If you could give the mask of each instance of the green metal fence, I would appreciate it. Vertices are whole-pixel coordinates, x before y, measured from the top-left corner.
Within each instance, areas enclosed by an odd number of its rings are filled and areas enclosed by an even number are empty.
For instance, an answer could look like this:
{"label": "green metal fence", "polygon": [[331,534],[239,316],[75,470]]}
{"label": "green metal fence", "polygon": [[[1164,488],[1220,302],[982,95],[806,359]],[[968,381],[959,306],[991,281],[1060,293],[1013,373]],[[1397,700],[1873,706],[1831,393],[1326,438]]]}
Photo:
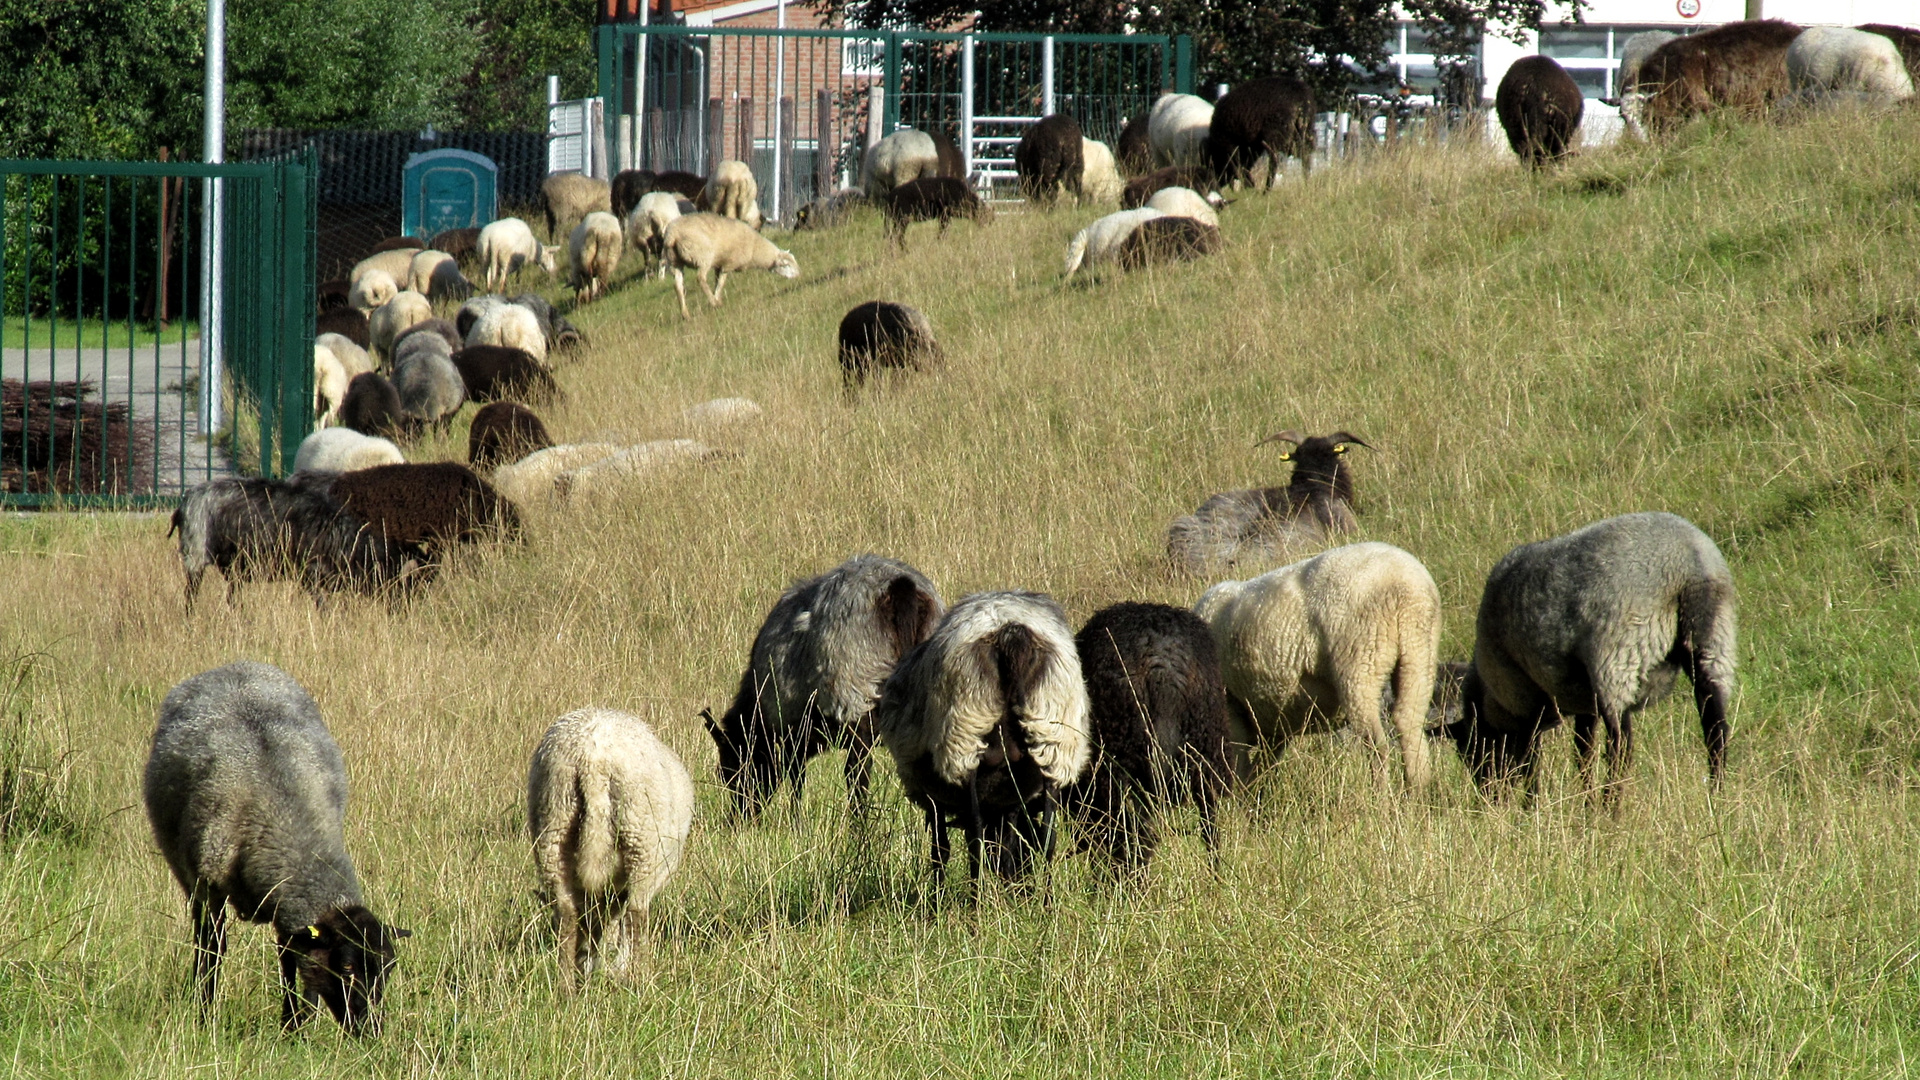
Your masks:
{"label": "green metal fence", "polygon": [[[0,468],[0,506],[161,506],[204,479],[244,471],[275,476],[291,471],[295,449],[312,427],[315,170],[309,152],[284,161],[246,164],[0,160]],[[217,325],[203,319],[206,199],[215,194],[225,270]]]}

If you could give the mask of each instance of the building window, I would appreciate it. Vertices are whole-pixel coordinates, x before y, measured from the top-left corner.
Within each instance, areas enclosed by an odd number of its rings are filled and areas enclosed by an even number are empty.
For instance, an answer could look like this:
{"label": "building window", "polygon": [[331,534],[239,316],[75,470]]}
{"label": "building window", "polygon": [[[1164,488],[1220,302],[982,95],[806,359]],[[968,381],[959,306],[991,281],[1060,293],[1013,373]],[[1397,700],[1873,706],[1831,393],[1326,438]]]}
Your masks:
{"label": "building window", "polygon": [[1622,51],[1627,40],[1637,33],[1656,30],[1673,31],[1672,27],[1644,26],[1599,26],[1563,24],[1553,27],[1544,27],[1540,30],[1538,53],[1556,60],[1567,70],[1587,98],[1616,98],[1619,91],[1615,84]]}
{"label": "building window", "polygon": [[841,38],[841,70],[843,76],[879,78],[885,74],[885,39]]}

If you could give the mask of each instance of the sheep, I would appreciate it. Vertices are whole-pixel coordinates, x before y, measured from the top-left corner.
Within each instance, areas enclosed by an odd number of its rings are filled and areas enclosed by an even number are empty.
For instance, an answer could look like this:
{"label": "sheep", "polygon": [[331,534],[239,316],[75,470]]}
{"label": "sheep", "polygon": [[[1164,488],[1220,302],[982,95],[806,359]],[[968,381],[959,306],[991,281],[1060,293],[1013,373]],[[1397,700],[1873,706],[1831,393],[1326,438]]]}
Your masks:
{"label": "sheep", "polygon": [[398,284],[393,276],[382,270],[373,270],[352,283],[349,294],[349,307],[364,317],[381,308],[399,292]]}
{"label": "sheep", "polygon": [[473,324],[465,336],[465,346],[469,348],[482,345],[490,345],[520,349],[544,365],[547,358],[547,340],[536,315],[532,310],[516,303],[503,303],[487,309]]}
{"label": "sheep", "polygon": [[336,422],[352,378],[374,368],[365,350],[343,335],[329,332],[316,335],[314,347],[314,412],[324,425]]}
{"label": "sheep", "polygon": [[1147,205],[1152,196],[1165,188],[1182,187],[1196,191],[1207,190],[1211,193],[1212,177],[1207,169],[1196,166],[1169,166],[1151,172],[1127,182],[1121,193],[1120,204],[1123,209],[1133,209]]}
{"label": "sheep", "polygon": [[381,592],[394,585],[407,586],[425,561],[425,553],[407,544],[368,534],[364,522],[344,511],[327,490],[331,474],[296,474],[284,481],[250,478],[220,478],[197,485],[187,490],[172,516],[168,536],[178,533],[178,547],[186,580],[186,609],[191,612],[206,569],[218,569],[227,581],[227,601],[234,604],[241,583],[251,581],[294,580],[318,602],[327,591]]}
{"label": "sheep", "polygon": [[446,344],[449,353],[463,346],[463,337],[452,322],[440,318],[431,318],[414,324],[397,334],[394,339],[394,351],[396,356],[404,352],[408,339],[416,335],[426,335],[436,337]]}
{"label": "sheep", "polygon": [[1620,50],[1620,65],[1615,77],[1616,98],[1609,102],[1619,107],[1623,123],[1629,132],[1638,134],[1643,127],[1646,93],[1635,89],[1640,71],[1648,58],[1660,47],[1679,36],[1669,31],[1645,31],[1628,36]]}
{"label": "sheep", "polygon": [[1063,189],[1071,191],[1078,201],[1082,196],[1082,181],[1085,165],[1083,154],[1085,140],[1078,123],[1069,115],[1053,114],[1043,118],[1027,130],[1015,148],[1014,157],[1022,194],[1028,200],[1052,205]]}
{"label": "sheep", "polygon": [[389,437],[399,434],[402,422],[401,404],[398,392],[387,378],[377,373],[364,373],[354,377],[350,382],[338,416],[338,425],[367,435]]}
{"label": "sheep", "polygon": [[428,296],[430,300],[437,302],[463,301],[473,294],[475,285],[462,274],[458,261],[452,254],[435,250],[426,250],[416,255],[410,273],[409,288]]}
{"label": "sheep", "polygon": [[474,469],[491,469],[500,464],[517,460],[533,452],[553,445],[553,441],[544,424],[536,414],[520,404],[510,401],[496,401],[479,408],[470,423],[468,448],[469,464]]}
{"label": "sheep", "polygon": [[813,200],[795,210],[795,230],[833,228],[845,223],[851,216],[854,209],[861,206],[869,205],[871,201],[864,192],[850,189],[843,189]]}
{"label": "sheep", "polygon": [[1120,246],[1131,232],[1144,222],[1164,216],[1160,210],[1145,207],[1109,214],[1097,220],[1076,234],[1070,243],[1064,263],[1063,275],[1069,279],[1084,265],[1091,267],[1110,260],[1117,256]]}
{"label": "sheep", "polygon": [[362,260],[353,267],[349,274],[349,284],[356,284],[371,273],[377,272],[387,274],[399,288],[409,281],[412,264],[418,249],[409,247],[381,251]]}
{"label": "sheep", "polygon": [[1351,471],[1343,458],[1351,446],[1371,447],[1360,438],[1345,431],[1307,438],[1289,429],[1264,439],[1258,445],[1279,441],[1295,444],[1280,456],[1295,463],[1288,486],[1227,492],[1211,496],[1192,515],[1179,518],[1168,528],[1167,551],[1174,564],[1197,576],[1279,556],[1290,550],[1315,546],[1355,530]]}
{"label": "sheep", "polygon": [[451,360],[465,385],[467,398],[476,402],[496,402],[508,397],[520,396],[541,404],[551,403],[561,393],[551,373],[534,358],[523,350],[511,347],[478,345],[452,353]]}
{"label": "sheep", "polygon": [[1175,804],[1190,796],[1200,816],[1202,836],[1210,852],[1219,852],[1218,803],[1231,792],[1234,775],[1226,693],[1209,625],[1188,610],[1161,604],[1122,602],[1097,611],[1075,638],[1089,698],[1093,755],[1085,775],[1062,794],[1066,815],[1078,825],[1084,847],[1101,849],[1114,863],[1136,868],[1148,862],[1158,841],[1149,807],[1129,806],[1130,802]]}
{"label": "sheep", "polygon": [[1285,158],[1291,156],[1301,163],[1303,176],[1310,174],[1315,143],[1314,124],[1316,100],[1310,86],[1295,77],[1281,76],[1250,80],[1235,87],[1215,103],[1204,146],[1206,159],[1218,183],[1238,185],[1244,180],[1250,184],[1253,167],[1265,155],[1269,169],[1265,187],[1270,189],[1279,183]]}
{"label": "sheep", "polygon": [[739,220],[757,230],[763,226],[764,218],[758,203],[758,188],[750,167],[742,161],[729,160],[721,162],[707,182],[700,199],[696,200],[696,208]]}
{"label": "sheep", "polygon": [[315,321],[315,335],[336,334],[347,339],[363,351],[370,345],[369,323],[365,314],[351,306],[326,312],[318,316]]}
{"label": "sheep", "polygon": [[682,418],[690,424],[701,426],[717,426],[738,424],[756,420],[763,416],[765,411],[760,405],[750,399],[739,397],[729,397],[706,401],[689,406],[681,412]]}
{"label": "sheep", "polygon": [[561,444],[539,449],[509,463],[495,466],[492,481],[501,495],[516,504],[532,504],[542,502],[557,494],[557,480],[561,475],[620,453],[623,448],[612,443],[590,443],[586,444]]}
{"label": "sheep", "polygon": [[626,219],[640,199],[651,193],[668,193],[687,200],[699,199],[706,186],[707,179],[690,173],[674,171],[656,173],[646,170],[625,170],[615,176],[611,186],[609,208],[616,217]]}
{"label": "sheep", "polygon": [[457,261],[463,263],[476,256],[481,229],[477,227],[465,227],[444,230],[434,235],[427,245],[429,249],[445,252]]}
{"label": "sheep", "polygon": [[1764,112],[1788,91],[1785,53],[1803,28],[1780,20],[1758,20],[1728,23],[1697,34],[1680,37],[1661,45],[1644,62],[1630,91],[1645,95],[1644,120],[1655,134],[1668,134],[1690,118],[1719,109],[1733,109],[1753,116]]}
{"label": "sheep", "polygon": [[466,466],[455,462],[385,465],[337,475],[330,480],[330,494],[347,513],[366,522],[369,535],[403,545],[415,546],[433,554],[455,543],[470,543],[491,535],[514,535],[520,528],[518,508]]}
{"label": "sheep", "polygon": [[1137,176],[1154,168],[1148,137],[1149,114],[1143,113],[1129,120],[1124,126],[1115,146],[1115,153],[1118,167],[1124,176]]}
{"label": "sheep", "polygon": [[548,237],[557,238],[578,220],[595,211],[611,212],[610,186],[607,182],[576,172],[562,172],[547,176],[541,185],[541,197]]}
{"label": "sheep", "polygon": [[650,904],[682,861],[694,811],[695,791],[688,769],[639,717],[613,710],[589,707],[566,714],[549,727],[534,754],[528,776],[527,819],[542,888],[554,907],[562,989],[570,995],[582,978],[591,975],[603,946],[613,950],[607,967],[617,976],[625,971],[633,945],[645,941]]}
{"label": "sheep", "polygon": [[953,139],[942,130],[929,133],[935,147],[937,166],[934,176],[956,179],[965,179],[967,173],[964,156]]}
{"label": "sheep", "polygon": [[1434,686],[1441,628],[1439,593],[1430,574],[1414,556],[1389,544],[1367,542],[1337,548],[1245,581],[1225,581],[1208,588],[1192,609],[1210,625],[1232,708],[1230,719],[1237,744],[1263,746],[1277,757],[1297,734],[1334,730],[1334,720],[1344,717],[1375,750],[1377,771],[1384,778],[1387,765],[1387,738],[1382,722],[1384,694],[1392,686],[1391,720],[1398,735],[1404,782],[1410,792],[1423,792],[1431,779],[1424,725]]}
{"label": "sheep", "polygon": [[369,318],[370,350],[391,360],[394,341],[401,332],[416,324],[433,318],[432,306],[424,295],[409,290],[400,292],[374,312]]}
{"label": "sheep", "polygon": [[898,186],[879,203],[898,247],[904,252],[906,246],[906,231],[909,224],[918,221],[939,221],[939,235],[944,236],[952,219],[964,216],[983,226],[993,220],[993,209],[972,191],[964,181],[945,177],[923,177]]}
{"label": "sheep", "polygon": [[1183,187],[1168,187],[1155,192],[1145,205],[1169,216],[1190,218],[1216,229],[1220,226],[1216,206],[1193,189]]}
{"label": "sheep", "polygon": [[734,700],[717,722],[709,709],[701,714],[718,751],[719,774],[742,818],[755,818],[783,781],[789,783],[797,815],[808,761],[835,746],[848,749],[844,770],[850,807],[865,803],[873,735],[872,712],[881,684],[906,652],[927,639],[946,607],[927,576],[904,562],[877,555],[855,555],[830,571],[788,587],[760,625]]}
{"label": "sheep", "polygon": [[676,195],[664,192],[653,192],[639,198],[627,219],[627,241],[636,251],[644,251],[657,266],[660,277],[665,275],[664,244],[666,230],[681,214]]}
{"label": "sheep", "polygon": [[559,250],[557,246],[540,244],[536,239],[527,223],[517,218],[503,218],[490,223],[482,229],[477,244],[478,260],[485,268],[485,285],[489,293],[499,291],[509,276],[519,273],[524,265],[533,264],[551,275],[556,273],[555,257]]}
{"label": "sheep", "polygon": [[1580,87],[1559,63],[1548,56],[1526,56],[1514,63],[1500,82],[1495,99],[1496,112],[1512,149],[1529,167],[1538,170],[1568,154],[1580,130],[1584,101]]}
{"label": "sheep", "polygon": [[1132,270],[1161,263],[1191,260],[1220,252],[1225,247],[1219,229],[1189,217],[1177,216],[1163,216],[1143,222],[1125,237],[1114,257],[1115,262],[1122,270]]}
{"label": "sheep", "polygon": [[435,350],[423,350],[408,357],[394,372],[393,385],[400,398],[403,421],[406,427],[415,430],[429,426],[443,429],[468,398],[464,380],[448,354]]}
{"label": "sheep", "polygon": [[1090,760],[1089,703],[1078,654],[1063,613],[1053,598],[1029,592],[986,592],[967,596],[950,608],[927,639],[907,653],[886,680],[873,714],[877,733],[890,752],[908,799],[922,808],[931,837],[931,866],[940,875],[948,859],[947,827],[950,817],[965,830],[972,876],[977,880],[984,861],[1008,880],[1023,876],[1034,855],[1050,853],[1056,792],[1080,779]]}
{"label": "sheep", "polygon": [[562,498],[584,498],[607,494],[617,490],[634,478],[650,474],[665,466],[685,462],[701,462],[721,456],[713,447],[693,439],[668,439],[652,441],[622,448],[615,453],[562,472],[553,479],[553,493]]}
{"label": "sheep", "polygon": [[1207,137],[1215,106],[1192,94],[1167,93],[1157,99],[1150,112],[1148,122],[1148,141],[1153,163],[1156,167],[1172,165],[1195,165],[1204,163]]}
{"label": "sheep", "polygon": [[620,222],[610,213],[595,211],[586,215],[571,233],[568,250],[569,284],[576,292],[576,305],[584,304],[603,295],[623,255],[624,241]]}
{"label": "sheep", "polygon": [[1607,782],[1601,799],[1616,805],[1632,761],[1633,716],[1669,693],[1677,672],[1688,674],[1701,722],[1710,783],[1716,784],[1724,766],[1728,734],[1727,711],[1735,686],[1737,638],[1734,580],[1717,546],[1698,528],[1676,515],[1655,512],[1611,517],[1557,538],[1521,545],[1508,552],[1491,570],[1479,606],[1472,660],[1462,683],[1460,716],[1444,726],[1482,790],[1497,792],[1509,779],[1532,779],[1537,736],[1571,714],[1582,784],[1590,791],[1596,717],[1606,730]]}
{"label": "sheep", "polygon": [[349,295],[352,283],[345,279],[335,279],[319,283],[316,287],[316,313],[321,314],[349,307]]}
{"label": "sheep", "polygon": [[366,435],[348,428],[334,427],[315,431],[299,443],[293,470],[301,472],[345,472],[379,465],[404,463],[405,458],[392,442],[384,438]]}
{"label": "sheep", "polygon": [[1895,25],[1870,23],[1860,25],[1855,29],[1884,36],[1893,41],[1902,58],[1911,80],[1920,88],[1920,30]]}
{"label": "sheep", "polygon": [[377,254],[397,250],[418,250],[428,246],[426,242],[415,236],[397,235],[384,238],[376,243],[371,250],[370,254]]}
{"label": "sheep", "polygon": [[506,297],[496,294],[481,294],[468,299],[456,313],[453,322],[463,345],[471,334],[473,327],[483,315],[492,310],[511,303]]}
{"label": "sheep", "polygon": [[1785,59],[1790,91],[1800,101],[1811,102],[1823,99],[1883,105],[1906,100],[1914,96],[1914,85],[1898,48],[1889,37],[1855,29],[1815,26],[1804,30],[1788,48]]}
{"label": "sheep", "polygon": [[864,385],[869,373],[879,369],[920,371],[943,362],[944,357],[927,316],[916,308],[887,301],[869,301],[853,308],[842,318],[838,333],[838,354],[843,376],[843,390],[849,393]]}
{"label": "sheep", "polygon": [[923,177],[936,177],[940,175],[939,151],[932,137],[925,133],[911,129],[902,129],[887,136],[868,148],[863,159],[862,174],[862,187],[869,198],[877,201],[901,185]]}
{"label": "sheep", "polygon": [[1123,184],[1118,173],[1113,153],[1104,143],[1083,137],[1082,144],[1082,169],[1079,182],[1079,205],[1111,205],[1119,200],[1123,191]]}
{"label": "sheep", "polygon": [[[791,253],[780,249],[743,222],[712,213],[696,213],[678,218],[669,226],[665,243],[666,259],[673,272],[676,293],[684,318],[691,318],[685,297],[684,268],[695,268],[712,307],[720,304],[728,274],[739,270],[764,269],[788,279],[797,278],[799,271],[797,261]],[[717,289],[710,285],[710,275],[717,270],[719,277]]]}
{"label": "sheep", "polygon": [[575,328],[563,317],[557,315],[552,306],[544,297],[534,293],[524,293],[508,298],[509,302],[524,308],[533,313],[547,343],[549,353],[578,344],[584,340]]}
{"label": "sheep", "polygon": [[286,672],[265,663],[238,661],[187,678],[172,688],[162,703],[143,777],[143,796],[155,840],[189,902],[194,932],[194,977],[205,1013],[213,1007],[226,934],[226,905],[245,921],[272,925],[279,949],[283,1030],[300,1028],[322,1002],[349,1034],[378,1034],[383,990],[395,962],[395,942],[411,932],[387,926],[367,908],[341,833],[348,792],[344,760],[312,697]]}
{"label": "sheep", "polygon": [[407,334],[397,339],[390,358],[390,367],[395,384],[399,386],[399,370],[422,355],[431,355],[444,360],[449,360],[453,351],[442,337],[435,333]]}

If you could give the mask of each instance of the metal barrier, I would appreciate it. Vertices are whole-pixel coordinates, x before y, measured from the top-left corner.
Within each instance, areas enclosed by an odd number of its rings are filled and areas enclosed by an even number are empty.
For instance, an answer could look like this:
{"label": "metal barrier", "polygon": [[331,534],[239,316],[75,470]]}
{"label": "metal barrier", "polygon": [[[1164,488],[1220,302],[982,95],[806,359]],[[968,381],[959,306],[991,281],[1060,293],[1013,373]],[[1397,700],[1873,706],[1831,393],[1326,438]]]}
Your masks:
{"label": "metal barrier", "polygon": [[[310,149],[287,161],[237,164],[0,160],[0,471],[0,506],[163,506],[195,483],[242,469],[276,477],[291,470],[295,449],[312,427],[315,172]],[[210,185],[219,201],[225,267],[219,355],[209,355],[201,331],[204,202]],[[208,370],[224,373],[209,388],[199,385]],[[204,431],[215,415],[224,418],[221,432]]]}
{"label": "metal barrier", "polygon": [[[1165,89],[1192,92],[1191,41],[1155,35],[1064,35],[854,30],[771,30],[612,23],[598,27],[600,95],[607,101],[606,131],[617,167],[707,173],[724,158],[746,161],[754,170],[766,214],[788,219],[799,204],[858,179],[861,156],[868,139],[905,126],[948,136],[961,148],[969,174],[980,173],[986,186],[1011,175],[1011,153],[1025,126],[1054,111],[1073,115],[1090,137],[1113,143],[1127,118],[1144,112]],[[882,109],[877,126],[869,123],[868,110],[877,98]]]}

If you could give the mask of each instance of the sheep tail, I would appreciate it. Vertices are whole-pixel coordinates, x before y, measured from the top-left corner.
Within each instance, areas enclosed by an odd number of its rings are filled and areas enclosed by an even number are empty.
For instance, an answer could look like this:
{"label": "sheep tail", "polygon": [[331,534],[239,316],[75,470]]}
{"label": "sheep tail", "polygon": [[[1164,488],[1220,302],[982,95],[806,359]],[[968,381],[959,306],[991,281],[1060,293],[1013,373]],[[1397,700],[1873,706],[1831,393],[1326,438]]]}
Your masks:
{"label": "sheep tail", "polygon": [[1044,673],[1047,657],[1044,647],[1029,627],[1018,622],[1005,625],[996,636],[993,648],[993,659],[1004,708],[1007,714],[1017,716],[1022,713],[1030,696]]}
{"label": "sheep tail", "polygon": [[1070,277],[1080,268],[1084,261],[1088,245],[1088,237],[1083,233],[1074,237],[1069,246],[1064,265],[1063,276]]}
{"label": "sheep tail", "polygon": [[618,860],[609,777],[603,769],[585,768],[576,773],[579,823],[576,844],[576,876],[582,890],[589,896],[603,896],[614,877]]}
{"label": "sheep tail", "polygon": [[1678,640],[1675,644],[1691,651],[1700,676],[1719,685],[1730,694],[1735,676],[1736,632],[1732,585],[1726,581],[1709,579],[1691,583],[1681,589],[1678,599]]}

